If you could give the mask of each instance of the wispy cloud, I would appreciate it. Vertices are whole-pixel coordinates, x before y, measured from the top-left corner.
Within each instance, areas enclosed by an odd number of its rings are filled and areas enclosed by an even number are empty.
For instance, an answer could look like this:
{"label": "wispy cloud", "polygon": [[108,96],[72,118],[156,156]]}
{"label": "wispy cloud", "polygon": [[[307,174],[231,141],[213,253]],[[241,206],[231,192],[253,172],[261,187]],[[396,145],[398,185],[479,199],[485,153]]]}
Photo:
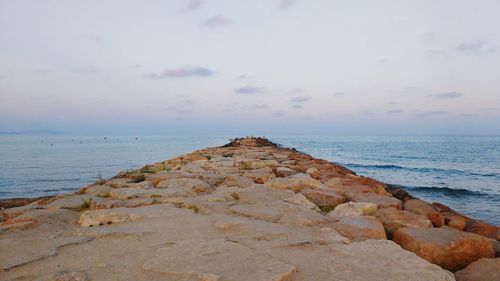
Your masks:
{"label": "wispy cloud", "polygon": [[292,107],[296,109],[299,109],[303,107],[301,104],[294,104]]}
{"label": "wispy cloud", "polygon": [[290,93],[295,94],[306,92],[306,89],[302,88],[296,88],[292,90],[291,89]]}
{"label": "wispy cloud", "polygon": [[255,109],[265,109],[270,107],[268,105],[260,104],[256,104],[258,105],[253,105],[252,108]]}
{"label": "wispy cloud", "polygon": [[233,91],[238,94],[254,94],[261,93],[265,92],[265,87],[260,87],[250,86],[248,85],[243,87],[237,88]]}
{"label": "wispy cloud", "polygon": [[453,99],[458,98],[463,96],[463,94],[458,92],[446,92],[442,93],[434,94],[429,95],[429,97],[439,99]]}
{"label": "wispy cloud", "polygon": [[250,79],[254,78],[245,74],[242,74],[235,77],[235,79],[239,80],[244,80]]}
{"label": "wispy cloud", "polygon": [[428,111],[430,112],[425,112],[419,113],[416,115],[424,117],[431,116],[445,115],[449,113],[446,111]]}
{"label": "wispy cloud", "polygon": [[496,48],[495,47],[490,45],[486,42],[485,41],[477,40],[478,41],[468,42],[463,42],[458,45],[457,48],[458,51],[464,53],[484,54],[493,52]]}
{"label": "wispy cloud", "polygon": [[299,97],[294,97],[289,100],[294,103],[299,103],[306,102],[312,99],[311,98],[310,96],[297,96]]}
{"label": "wispy cloud", "polygon": [[284,10],[289,9],[293,6],[295,5],[296,1],[294,0],[280,0],[279,3],[278,8],[279,6],[279,8]]}
{"label": "wispy cloud", "polygon": [[463,114],[459,114],[459,116],[464,117],[470,118],[471,117],[476,117],[477,115],[478,114],[466,113],[461,113]]}
{"label": "wispy cloud", "polygon": [[498,107],[491,107],[487,108],[482,108],[481,111],[489,112],[496,111],[500,111],[500,108]]}
{"label": "wispy cloud", "polygon": [[92,67],[87,67],[85,68],[78,69],[73,71],[73,73],[77,74],[88,75],[96,74],[98,70]]}
{"label": "wispy cloud", "polygon": [[88,33],[83,35],[85,39],[90,40],[88,41],[96,42],[96,43],[101,41],[101,39],[102,39],[100,35],[93,33]]}
{"label": "wispy cloud", "polygon": [[168,69],[162,72],[158,73],[151,73],[146,75],[147,78],[154,79],[176,78],[193,77],[205,77],[212,76],[215,72],[209,68],[198,66],[185,66],[172,69]]}
{"label": "wispy cloud", "polygon": [[192,12],[197,10],[201,8],[205,3],[205,1],[203,0],[190,0],[187,5],[183,10],[183,12]]}
{"label": "wispy cloud", "polygon": [[375,115],[375,112],[368,110],[362,110],[360,113],[363,115],[367,116],[371,116]]}
{"label": "wispy cloud", "polygon": [[338,97],[343,96],[346,94],[343,92],[337,92],[333,94],[334,97]]}
{"label": "wispy cloud", "polygon": [[400,109],[393,109],[395,110],[391,110],[387,111],[387,114],[399,114],[404,113],[404,110]]}
{"label": "wispy cloud", "polygon": [[285,115],[287,113],[282,111],[281,111],[277,111],[272,114],[275,116],[280,117]]}
{"label": "wispy cloud", "polygon": [[206,20],[203,24],[203,26],[210,27],[217,27],[226,26],[232,24],[232,21],[227,17],[223,15],[217,15]]}

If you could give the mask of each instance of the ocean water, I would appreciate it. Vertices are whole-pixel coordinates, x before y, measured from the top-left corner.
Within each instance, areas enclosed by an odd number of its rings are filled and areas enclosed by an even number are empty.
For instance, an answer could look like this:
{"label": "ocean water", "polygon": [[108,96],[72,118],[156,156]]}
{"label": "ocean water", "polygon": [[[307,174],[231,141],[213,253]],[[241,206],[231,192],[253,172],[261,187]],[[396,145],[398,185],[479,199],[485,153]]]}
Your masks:
{"label": "ocean water", "polygon": [[[287,135],[285,136],[266,136],[273,141],[286,146],[296,148],[315,157],[324,159],[344,165],[358,174],[368,176],[389,184],[401,186],[415,196],[430,202],[441,202],[467,215],[500,225],[500,137],[437,136],[399,137],[372,137],[358,136],[354,137]],[[44,196],[73,191],[95,181],[99,175],[109,177],[122,170],[139,168],[146,164],[168,159],[200,148],[225,144],[231,136],[119,136],[97,137],[67,136],[24,136],[2,135],[0,139],[0,198]]]}

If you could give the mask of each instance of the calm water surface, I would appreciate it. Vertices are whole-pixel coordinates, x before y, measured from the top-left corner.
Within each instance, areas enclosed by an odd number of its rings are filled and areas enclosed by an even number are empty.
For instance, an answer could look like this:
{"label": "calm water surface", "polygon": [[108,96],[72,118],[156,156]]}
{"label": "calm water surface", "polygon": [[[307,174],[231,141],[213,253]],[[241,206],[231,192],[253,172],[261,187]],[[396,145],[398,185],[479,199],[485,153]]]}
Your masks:
{"label": "calm water surface", "polygon": [[[401,185],[411,192],[411,194],[431,202],[441,202],[468,215],[500,225],[500,137],[352,137],[288,135],[286,136],[267,136],[272,140],[285,146],[294,147],[313,156],[341,164],[361,175],[372,177],[390,184]],[[138,168],[150,163],[168,159],[200,148],[225,144],[231,136],[137,136],[116,136],[100,137],[65,136],[5,136],[0,136],[0,198],[41,196],[73,191],[94,181],[98,176],[111,177],[121,170]]]}

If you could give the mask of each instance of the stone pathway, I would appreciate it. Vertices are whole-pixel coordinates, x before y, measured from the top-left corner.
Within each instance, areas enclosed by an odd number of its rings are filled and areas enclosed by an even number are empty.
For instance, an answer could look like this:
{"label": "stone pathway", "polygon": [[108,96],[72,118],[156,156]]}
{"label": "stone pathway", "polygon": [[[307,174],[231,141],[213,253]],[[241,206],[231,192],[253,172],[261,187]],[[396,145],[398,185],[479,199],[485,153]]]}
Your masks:
{"label": "stone pathway", "polygon": [[236,140],[222,147],[206,148],[134,171],[122,172],[113,178],[82,188],[77,194],[64,194],[50,199],[46,198],[24,206],[6,209],[0,211],[0,280],[205,280],[272,280],[276,281],[321,280],[455,280],[455,270],[459,280],[493,280],[485,278],[499,273],[498,250],[499,228],[468,218],[449,209],[420,201],[399,190],[389,190],[382,182],[359,176],[345,168],[291,149],[279,147],[262,138],[245,138]]}

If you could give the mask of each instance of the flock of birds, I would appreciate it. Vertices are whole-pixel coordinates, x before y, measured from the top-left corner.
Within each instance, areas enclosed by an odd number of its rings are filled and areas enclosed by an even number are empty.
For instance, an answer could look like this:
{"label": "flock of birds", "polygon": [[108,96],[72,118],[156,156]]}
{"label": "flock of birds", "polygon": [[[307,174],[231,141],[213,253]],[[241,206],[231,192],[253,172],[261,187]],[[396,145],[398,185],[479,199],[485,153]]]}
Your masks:
{"label": "flock of birds", "polygon": [[[103,138],[104,142],[108,142],[108,138],[106,137]],[[47,143],[46,141],[42,140],[41,139],[41,143]],[[71,142],[75,142],[76,141],[75,139],[71,139]],[[137,141],[140,139],[137,137],[135,137],[135,140]],[[80,140],[81,141],[77,141],[81,144],[84,142]],[[49,142],[50,146],[54,146],[52,145],[54,144]],[[120,139],[116,139],[116,141],[120,141]]]}

